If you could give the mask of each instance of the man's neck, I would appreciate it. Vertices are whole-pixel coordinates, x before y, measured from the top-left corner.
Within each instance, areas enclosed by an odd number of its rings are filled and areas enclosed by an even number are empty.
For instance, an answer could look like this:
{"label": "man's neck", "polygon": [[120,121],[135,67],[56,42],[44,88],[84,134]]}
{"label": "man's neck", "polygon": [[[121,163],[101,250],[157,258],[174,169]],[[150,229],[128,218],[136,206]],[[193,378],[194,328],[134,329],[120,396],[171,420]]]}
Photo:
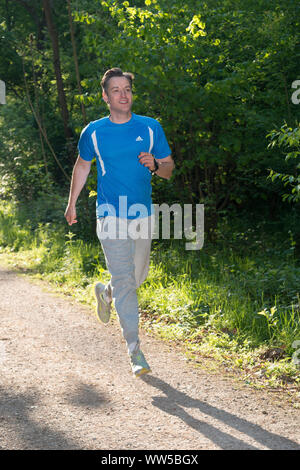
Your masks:
{"label": "man's neck", "polygon": [[123,113],[119,113],[111,112],[109,118],[111,122],[118,124],[122,124],[127,122],[131,120],[132,115],[131,110],[130,112],[125,114]]}

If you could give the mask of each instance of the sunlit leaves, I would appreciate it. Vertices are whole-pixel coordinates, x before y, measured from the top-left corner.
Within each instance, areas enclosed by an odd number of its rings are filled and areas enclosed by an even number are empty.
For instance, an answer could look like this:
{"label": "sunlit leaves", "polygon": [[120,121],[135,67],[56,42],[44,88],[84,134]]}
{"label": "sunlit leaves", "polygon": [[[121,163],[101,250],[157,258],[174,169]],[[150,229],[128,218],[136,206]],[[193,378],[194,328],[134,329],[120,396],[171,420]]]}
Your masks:
{"label": "sunlit leaves", "polygon": [[185,29],[194,37],[192,38],[196,39],[200,36],[206,36],[205,28],[205,24],[202,20],[201,22],[201,15],[194,15],[187,28]]}

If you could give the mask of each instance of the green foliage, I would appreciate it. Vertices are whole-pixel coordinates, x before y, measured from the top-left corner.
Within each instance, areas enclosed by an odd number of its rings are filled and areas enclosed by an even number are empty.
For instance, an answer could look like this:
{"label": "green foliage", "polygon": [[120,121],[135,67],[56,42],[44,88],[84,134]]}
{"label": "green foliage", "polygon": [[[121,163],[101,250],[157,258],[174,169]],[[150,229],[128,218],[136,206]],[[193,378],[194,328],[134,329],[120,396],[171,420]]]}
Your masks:
{"label": "green foliage", "polygon": [[[1,35],[0,52],[5,59],[0,67],[0,75],[8,84],[8,101],[6,113],[11,123],[17,105],[23,108],[13,129],[16,135],[16,145],[6,135],[6,129],[1,128],[2,155],[14,153],[19,160],[24,171],[28,171],[26,152],[32,154],[32,182],[28,174],[21,175],[20,168],[6,165],[5,179],[16,182],[16,196],[23,192],[34,198],[35,190],[27,191],[28,186],[48,186],[53,181],[67,191],[68,183],[46,143],[44,145],[49,166],[48,177],[36,182],[36,175],[44,172],[45,162],[41,157],[41,145],[39,132],[28,103],[28,95],[40,117],[54,151],[65,172],[70,175],[72,166],[69,157],[69,148],[75,144],[84,125],[81,110],[81,102],[85,105],[88,121],[107,114],[107,109],[101,98],[100,80],[105,70],[117,65],[136,74],[134,111],[140,114],[147,114],[160,120],[166,132],[177,166],[171,184],[157,180],[153,180],[153,193],[156,200],[170,202],[206,203],[207,229],[216,228],[218,214],[235,207],[262,209],[282,196],[281,186],[272,184],[267,178],[270,168],[280,167],[281,157],[275,146],[268,151],[265,137],[273,127],[285,120],[289,126],[299,113],[299,108],[291,102],[291,85],[297,76],[297,58],[299,54],[299,6],[293,1],[282,3],[277,0],[268,2],[248,0],[231,1],[167,0],[118,2],[111,0],[75,0],[71,2],[80,75],[83,94],[78,93],[67,11],[58,0],[52,2],[53,15],[59,36],[62,73],[75,141],[65,142],[59,112],[51,46],[45,27],[41,3],[34,0],[29,8],[23,8],[15,2],[0,1]],[[30,135],[27,145],[18,146],[19,134]],[[90,190],[95,190],[95,177],[90,179]],[[9,184],[12,192],[15,184]],[[28,89],[26,93],[25,77]]]}
{"label": "green foliage", "polygon": [[[10,197],[14,197],[20,200],[30,201],[34,199],[38,193],[52,186],[52,181],[47,173],[41,152],[41,145],[38,137],[38,133],[33,121],[32,116],[26,104],[15,101],[8,106],[3,106],[0,118],[1,135],[0,148],[0,191],[2,196]],[[52,166],[52,162],[48,162],[49,170]]]}
{"label": "green foliage", "polygon": [[[289,88],[297,73],[294,59],[298,40],[296,15],[299,8],[289,1],[282,9],[280,2],[273,1],[266,6],[263,2],[180,2],[116,2],[109,0],[101,2],[102,11],[93,11],[91,22],[87,4],[82,6],[75,20],[86,26],[84,30],[84,43],[89,53],[94,54],[103,69],[116,65],[136,73],[135,112],[148,114],[161,120],[171,144],[177,166],[173,180],[176,194],[167,195],[167,191],[154,183],[154,196],[160,198],[190,202],[203,202],[211,216],[233,205],[244,206],[255,200],[256,208],[275,198],[273,193],[278,189],[266,181],[271,157],[273,162],[279,161],[279,154],[267,152],[265,137],[273,123],[296,116],[297,108],[290,103]],[[100,105],[98,83],[92,76],[84,81],[91,107],[105,111]]]}
{"label": "green foliage", "polygon": [[283,200],[286,200],[290,202],[296,202],[300,201],[300,175],[299,171],[300,167],[300,124],[298,124],[296,128],[293,129],[285,124],[278,130],[273,130],[268,136],[270,140],[269,148],[273,148],[275,146],[282,147],[286,150],[285,161],[287,162],[292,159],[291,172],[287,174],[285,173],[281,173],[271,170],[269,175],[273,182],[278,178],[283,182],[285,187],[288,186],[290,189],[290,193],[283,194]]}

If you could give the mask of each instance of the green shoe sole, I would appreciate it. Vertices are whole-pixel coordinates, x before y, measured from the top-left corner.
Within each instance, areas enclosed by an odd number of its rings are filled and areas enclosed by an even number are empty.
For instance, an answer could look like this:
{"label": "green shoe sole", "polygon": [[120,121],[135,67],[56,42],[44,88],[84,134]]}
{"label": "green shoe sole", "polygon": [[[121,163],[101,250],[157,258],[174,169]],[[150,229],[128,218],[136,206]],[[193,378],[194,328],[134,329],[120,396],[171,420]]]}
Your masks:
{"label": "green shoe sole", "polygon": [[103,323],[108,323],[110,319],[111,313],[111,304],[104,299],[105,286],[101,283],[97,283],[94,288],[95,295],[97,302],[96,313],[99,320]]}
{"label": "green shoe sole", "polygon": [[148,373],[151,373],[151,369],[144,368],[142,369],[136,373],[134,373],[135,378],[136,377],[139,377]]}

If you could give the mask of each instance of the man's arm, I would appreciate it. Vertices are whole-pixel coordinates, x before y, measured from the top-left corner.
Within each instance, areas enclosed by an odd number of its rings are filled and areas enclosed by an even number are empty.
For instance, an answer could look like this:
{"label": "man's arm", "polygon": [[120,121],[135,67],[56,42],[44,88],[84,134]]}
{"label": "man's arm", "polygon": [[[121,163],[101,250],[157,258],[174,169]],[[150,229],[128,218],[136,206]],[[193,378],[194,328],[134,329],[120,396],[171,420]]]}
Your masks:
{"label": "man's arm", "polygon": [[68,204],[64,215],[69,225],[72,225],[73,223],[77,223],[76,208],[76,203],[81,191],[84,186],[90,171],[92,162],[83,160],[79,155],[75,164],[73,170],[71,183]]}
{"label": "man's arm", "polygon": [[[158,164],[158,168],[155,174],[161,177],[166,179],[170,179],[172,175],[173,170],[175,166],[173,158],[170,155],[166,157],[161,159],[155,159]],[[139,156],[140,163],[147,167],[152,172],[155,168],[155,164],[153,155],[149,153],[145,152],[141,152]]]}
{"label": "man's arm", "polygon": [[170,156],[160,159],[156,159],[157,162],[159,167],[155,174],[161,177],[166,179],[170,179],[172,175],[173,169],[175,168],[175,164],[173,158]]}

